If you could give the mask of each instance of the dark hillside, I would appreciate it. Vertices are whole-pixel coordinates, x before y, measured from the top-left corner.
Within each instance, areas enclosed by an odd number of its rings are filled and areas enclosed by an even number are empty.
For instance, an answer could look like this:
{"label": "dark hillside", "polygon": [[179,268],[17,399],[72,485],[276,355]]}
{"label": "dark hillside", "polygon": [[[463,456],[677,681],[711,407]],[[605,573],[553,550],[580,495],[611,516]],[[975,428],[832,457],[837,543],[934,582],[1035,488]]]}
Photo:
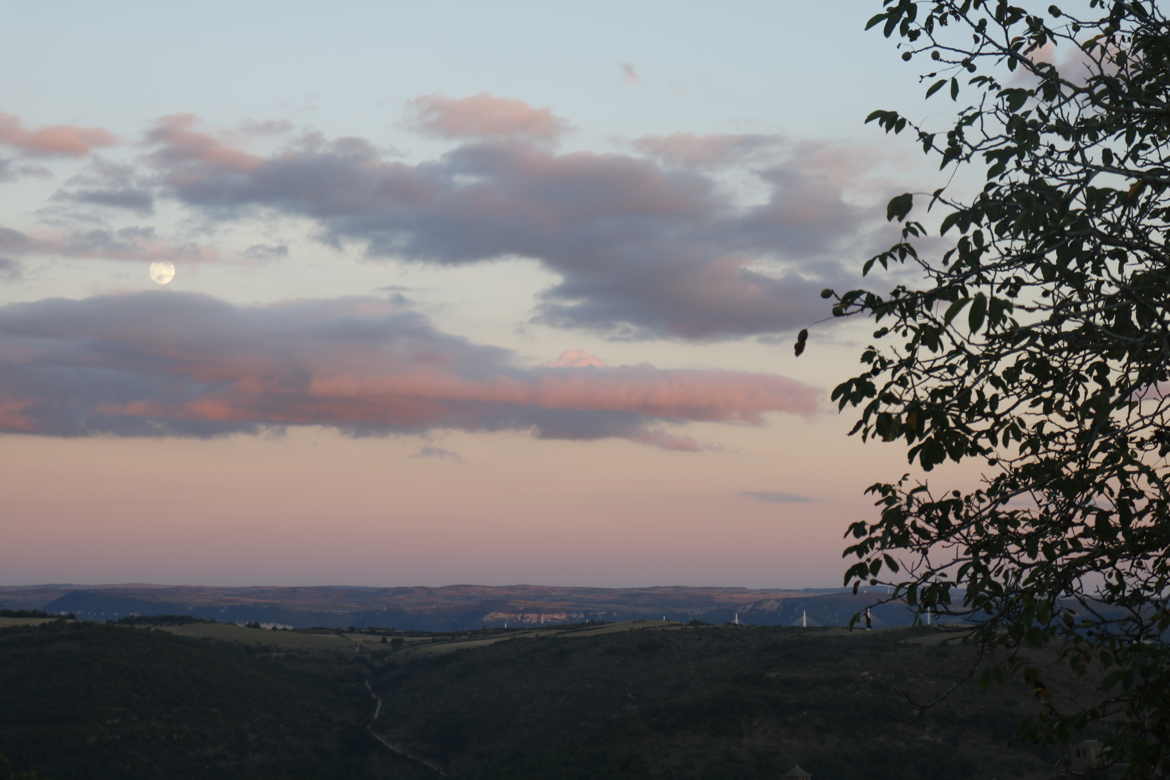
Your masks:
{"label": "dark hillside", "polygon": [[0,630],[0,751],[18,771],[36,770],[45,778],[353,778],[384,776],[385,752],[364,732],[369,700],[357,670],[290,655],[276,660],[260,648],[184,638],[151,629],[66,622]]}
{"label": "dark hillside", "polygon": [[[43,778],[434,778],[442,771],[459,778],[776,778],[797,762],[820,780],[1046,779],[1053,775],[1054,754],[1016,739],[1016,727],[1033,706],[1031,693],[1018,685],[984,689],[969,683],[938,705],[920,711],[906,696],[925,702],[963,678],[973,660],[973,650],[956,643],[962,632],[910,628],[874,632],[648,622],[430,634],[269,631],[167,618],[163,628],[60,621],[0,629],[0,752],[18,772],[35,771]],[[366,726],[374,709],[367,678],[383,704],[371,738]]]}
{"label": "dark hillside", "polygon": [[724,778],[776,778],[797,762],[820,780],[948,778],[1046,778],[1052,775],[1053,755],[1015,739],[1015,725],[1031,703],[1027,693],[1018,688],[981,689],[974,683],[936,707],[920,713],[903,697],[903,690],[925,699],[961,676],[972,660],[970,650],[936,643],[941,636],[928,630],[873,632],[716,627],[674,627],[594,635],[527,638],[423,658],[383,669],[376,684],[387,705],[378,730],[394,741],[445,765],[453,776],[475,778],[590,778],[599,777]]}

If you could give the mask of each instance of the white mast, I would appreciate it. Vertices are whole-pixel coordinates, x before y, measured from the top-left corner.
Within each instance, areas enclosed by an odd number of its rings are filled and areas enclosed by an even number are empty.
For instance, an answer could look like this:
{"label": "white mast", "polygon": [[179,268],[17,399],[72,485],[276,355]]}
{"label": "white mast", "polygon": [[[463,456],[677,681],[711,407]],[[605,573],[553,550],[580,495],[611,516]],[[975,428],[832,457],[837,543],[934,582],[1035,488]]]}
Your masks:
{"label": "white mast", "polygon": [[807,614],[806,610],[802,610],[801,627],[803,628],[807,628]]}

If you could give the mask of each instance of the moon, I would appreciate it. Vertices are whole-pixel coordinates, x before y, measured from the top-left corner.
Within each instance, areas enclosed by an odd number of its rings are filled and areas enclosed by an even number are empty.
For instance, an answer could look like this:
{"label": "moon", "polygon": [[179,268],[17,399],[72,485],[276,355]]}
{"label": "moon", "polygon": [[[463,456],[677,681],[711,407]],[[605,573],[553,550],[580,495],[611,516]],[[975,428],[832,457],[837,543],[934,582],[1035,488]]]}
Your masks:
{"label": "moon", "polygon": [[168,284],[175,278],[176,270],[174,264],[168,261],[152,262],[149,267],[149,275],[152,281],[160,286],[164,286]]}

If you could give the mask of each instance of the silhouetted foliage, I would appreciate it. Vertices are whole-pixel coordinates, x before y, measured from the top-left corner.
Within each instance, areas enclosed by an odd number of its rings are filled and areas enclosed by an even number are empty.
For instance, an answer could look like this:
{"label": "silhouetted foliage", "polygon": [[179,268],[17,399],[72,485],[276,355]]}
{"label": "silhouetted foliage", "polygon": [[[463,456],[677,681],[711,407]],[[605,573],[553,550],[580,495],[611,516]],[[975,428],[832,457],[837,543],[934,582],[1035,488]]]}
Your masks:
{"label": "silhouetted foliage", "polygon": [[[904,61],[924,61],[926,96],[958,109],[950,126],[927,128],[892,110],[876,110],[868,118],[892,134],[906,132],[942,166],[948,184],[930,193],[904,193],[889,201],[887,217],[901,224],[901,241],[865,263],[865,269],[910,266],[889,290],[825,291],[837,316],[870,318],[877,329],[860,359],[865,369],[833,390],[838,405],[861,410],[852,434],[904,444],[909,461],[927,471],[947,461],[977,461],[985,474],[979,489],[940,489],[910,476],[873,485],[881,519],[851,525],[849,553],[860,559],[845,576],[852,584],[889,582],[909,604],[978,620],[981,643],[1016,648],[1054,642],[1072,668],[1101,667],[1102,695],[1089,707],[1055,705],[1042,669],[1016,664],[1051,715],[1049,736],[1062,739],[1092,720],[1111,723],[1113,758],[1130,762],[1133,776],[1170,776],[1170,659],[1164,639],[1170,624],[1170,467],[1170,264],[1166,255],[1170,236],[1170,27],[1159,2],[1090,0],[1083,14],[1050,5],[1041,13],[998,0],[885,0],[885,8],[868,22],[899,42]],[[950,245],[924,240],[935,229]]]}

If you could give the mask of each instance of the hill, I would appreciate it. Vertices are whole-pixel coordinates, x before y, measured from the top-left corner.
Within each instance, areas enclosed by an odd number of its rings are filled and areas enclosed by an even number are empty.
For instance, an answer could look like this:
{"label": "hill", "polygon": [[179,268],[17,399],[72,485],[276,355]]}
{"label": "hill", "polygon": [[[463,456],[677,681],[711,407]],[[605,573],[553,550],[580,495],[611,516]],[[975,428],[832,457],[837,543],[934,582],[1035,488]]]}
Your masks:
{"label": "hill", "polygon": [[[659,626],[634,630],[536,636],[389,663],[375,675],[375,688],[386,702],[378,733],[447,769],[451,776],[474,778],[776,778],[797,762],[820,780],[947,778],[1051,778],[1055,754],[1017,739],[1016,726],[1033,705],[1021,688],[984,689],[961,681],[975,657],[971,649],[938,641],[947,636],[928,630],[858,632],[772,628]],[[960,691],[933,707],[917,708],[911,701],[926,702],[957,683]]]}
{"label": "hill", "polygon": [[[1034,706],[1028,690],[1019,685],[984,689],[967,679],[975,651],[961,643],[962,631],[919,629],[864,631],[686,624],[657,621],[434,633],[391,631],[274,631],[217,623],[165,618],[156,626],[137,620],[122,626],[61,621],[0,627],[0,751],[17,771],[35,771],[45,778],[428,778],[447,776],[465,778],[775,778],[797,762],[820,780],[1013,777],[1024,780],[1052,777],[1055,752],[1017,739],[1017,727]],[[954,687],[955,693],[929,706],[941,693]]]}
{"label": "hill", "polygon": [[[872,594],[853,595],[832,589],[794,590],[701,587],[593,588],[579,587],[458,585],[434,588],[418,587],[380,588],[340,587],[219,587],[122,585],[118,586],[72,586],[0,587],[0,608],[41,609],[55,613],[70,613],[89,620],[116,620],[129,615],[183,614],[218,621],[278,623],[298,627],[389,627],[421,631],[455,631],[492,627],[669,618],[678,621],[728,622],[738,612],[743,622],[765,625],[792,625],[805,610],[813,625],[844,625],[853,613],[876,600]],[[909,625],[914,616],[899,606],[885,607],[876,617],[883,626]]]}
{"label": "hill", "polygon": [[393,761],[364,730],[369,704],[358,671],[334,662],[323,663],[308,655],[275,657],[260,647],[180,637],[158,630],[61,621],[37,626],[17,626],[0,629],[0,751],[17,771],[34,770],[46,778],[310,778],[362,778],[387,776],[387,761]]}

